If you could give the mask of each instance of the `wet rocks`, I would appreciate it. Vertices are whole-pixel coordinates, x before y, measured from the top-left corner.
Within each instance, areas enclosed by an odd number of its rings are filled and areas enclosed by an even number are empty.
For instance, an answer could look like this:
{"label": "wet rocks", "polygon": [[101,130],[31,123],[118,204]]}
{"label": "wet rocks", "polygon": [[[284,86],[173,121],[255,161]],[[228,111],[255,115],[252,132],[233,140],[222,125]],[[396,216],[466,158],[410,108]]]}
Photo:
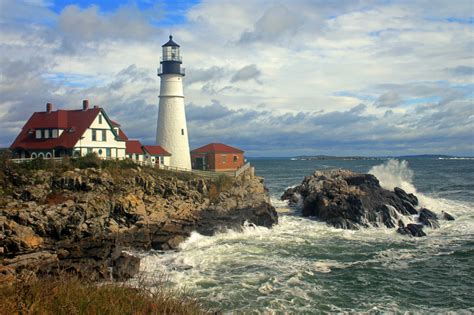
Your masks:
{"label": "wet rocks", "polygon": [[433,212],[425,208],[422,208],[419,212],[418,221],[422,224],[429,227],[434,228],[439,228],[440,226],[438,222],[438,218],[436,214]]}
{"label": "wet rocks", "polygon": [[[288,200],[291,205],[302,199],[302,215],[315,218],[337,228],[350,229],[358,229],[371,226],[377,227],[384,226],[390,228],[398,228],[399,233],[417,236],[424,236],[422,229],[424,225],[435,229],[439,227],[436,214],[427,209],[417,210],[418,200],[416,196],[397,187],[392,192],[381,187],[377,178],[370,174],[356,173],[348,170],[336,169],[337,170],[316,171],[310,176],[306,177],[300,185],[286,190],[280,199]],[[403,217],[411,218],[418,215],[420,224],[399,225],[399,220]]]}
{"label": "wet rocks", "polygon": [[419,224],[413,224],[411,223],[406,225],[401,221],[399,221],[399,226],[397,230],[398,233],[403,235],[407,235],[417,237],[421,237],[426,236],[426,234],[423,230],[423,225]]}
{"label": "wet rocks", "polygon": [[[269,198],[262,179],[248,173],[236,179],[229,179],[221,183],[199,177],[160,172],[151,168],[116,170],[85,169],[62,172],[30,171],[24,175],[9,168],[5,179],[9,188],[8,193],[0,195],[0,250],[1,268],[8,277],[27,268],[33,271],[53,274],[59,270],[67,270],[92,279],[127,278],[138,272],[139,260],[125,253],[125,249],[146,250],[153,249],[162,250],[175,249],[195,230],[211,234],[223,229],[239,229],[244,222],[270,227],[278,222],[276,211],[269,203]],[[35,261],[40,255],[45,264],[39,264]]]}
{"label": "wet rocks", "polygon": [[456,219],[450,214],[444,211],[442,213],[443,220],[444,219],[448,221],[452,221]]}

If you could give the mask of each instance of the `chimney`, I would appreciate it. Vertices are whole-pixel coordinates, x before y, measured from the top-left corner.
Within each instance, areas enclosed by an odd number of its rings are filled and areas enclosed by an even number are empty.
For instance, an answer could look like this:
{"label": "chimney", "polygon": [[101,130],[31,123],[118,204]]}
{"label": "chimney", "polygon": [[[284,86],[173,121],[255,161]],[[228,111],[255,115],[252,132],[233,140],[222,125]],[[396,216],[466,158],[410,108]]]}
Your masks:
{"label": "chimney", "polygon": [[84,112],[86,110],[88,110],[89,106],[89,101],[87,100],[83,100],[83,108]]}
{"label": "chimney", "polygon": [[100,107],[98,105],[94,105],[94,109],[98,109]]}
{"label": "chimney", "polygon": [[51,113],[52,109],[52,103],[47,103],[46,106],[46,111],[47,113]]}

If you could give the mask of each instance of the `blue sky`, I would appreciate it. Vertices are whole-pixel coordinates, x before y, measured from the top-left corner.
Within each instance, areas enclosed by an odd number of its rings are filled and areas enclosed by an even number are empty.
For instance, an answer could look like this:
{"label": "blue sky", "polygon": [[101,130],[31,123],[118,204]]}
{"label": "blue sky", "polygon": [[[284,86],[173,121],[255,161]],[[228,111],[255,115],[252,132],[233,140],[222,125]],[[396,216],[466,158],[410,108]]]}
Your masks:
{"label": "blue sky", "polygon": [[159,79],[156,75],[162,45],[171,31],[181,46],[186,74],[185,81],[185,99],[191,148],[211,142],[222,142],[241,147],[251,156],[288,156],[305,154],[358,155],[398,155],[432,153],[463,155],[474,155],[474,83],[473,2],[432,0],[406,1],[371,1],[264,0],[140,1],[56,1],[42,0],[14,1],[0,0],[0,146],[9,146],[33,111],[42,111],[47,102],[52,102],[56,108],[78,108],[84,98],[105,108],[111,118],[120,122],[128,135],[149,144],[154,142],[158,109]]}

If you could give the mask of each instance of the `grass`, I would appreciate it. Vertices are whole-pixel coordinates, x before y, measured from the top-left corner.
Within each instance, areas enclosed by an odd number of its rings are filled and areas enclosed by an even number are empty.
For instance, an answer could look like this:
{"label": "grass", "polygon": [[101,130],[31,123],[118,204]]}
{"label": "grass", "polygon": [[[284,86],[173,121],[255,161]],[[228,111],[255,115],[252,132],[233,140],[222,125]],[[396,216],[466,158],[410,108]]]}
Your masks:
{"label": "grass", "polygon": [[186,296],[181,292],[165,288],[164,284],[158,282],[153,290],[140,286],[136,288],[120,283],[101,284],[93,283],[68,275],[52,278],[43,278],[39,279],[34,276],[28,276],[24,275],[10,284],[0,283],[0,314],[114,314],[209,314],[202,310],[198,302],[194,299]]}

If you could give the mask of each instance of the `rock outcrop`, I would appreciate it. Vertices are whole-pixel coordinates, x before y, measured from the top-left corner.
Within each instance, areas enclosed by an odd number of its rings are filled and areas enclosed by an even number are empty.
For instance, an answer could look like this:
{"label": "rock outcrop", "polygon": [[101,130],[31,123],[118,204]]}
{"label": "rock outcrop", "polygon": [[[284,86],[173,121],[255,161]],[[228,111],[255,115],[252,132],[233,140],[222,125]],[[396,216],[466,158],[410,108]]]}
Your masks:
{"label": "rock outcrop", "polygon": [[[337,170],[317,171],[304,179],[301,185],[287,190],[282,196],[282,200],[288,200],[290,204],[301,204],[302,216],[311,216],[323,221],[332,226],[345,229],[357,229],[372,226],[376,227],[385,226],[389,228],[398,227],[398,233],[424,237],[425,233],[421,230],[423,226],[439,228],[438,216],[428,209],[417,210],[418,200],[416,196],[406,192],[402,189],[397,187],[392,192],[381,187],[377,178],[373,175],[356,173],[348,170],[336,169]],[[406,227],[403,222],[402,217],[408,218],[417,217],[418,224],[409,223]]]}
{"label": "rock outcrop", "polygon": [[8,277],[25,269],[33,269],[38,273],[53,273],[59,270],[70,270],[80,275],[95,279],[115,277],[122,278],[133,276],[138,270],[139,261],[122,250],[129,248],[142,250],[157,249],[163,250],[174,249],[195,230],[209,235],[219,230],[241,228],[243,222],[270,227],[278,222],[276,210],[270,205],[269,198],[262,179],[248,172],[237,178],[222,177],[212,180],[186,174],[171,173],[149,168],[137,169],[78,169],[66,171],[18,171],[18,167],[4,170],[4,183],[0,197],[0,255],[1,261],[0,276]]}

